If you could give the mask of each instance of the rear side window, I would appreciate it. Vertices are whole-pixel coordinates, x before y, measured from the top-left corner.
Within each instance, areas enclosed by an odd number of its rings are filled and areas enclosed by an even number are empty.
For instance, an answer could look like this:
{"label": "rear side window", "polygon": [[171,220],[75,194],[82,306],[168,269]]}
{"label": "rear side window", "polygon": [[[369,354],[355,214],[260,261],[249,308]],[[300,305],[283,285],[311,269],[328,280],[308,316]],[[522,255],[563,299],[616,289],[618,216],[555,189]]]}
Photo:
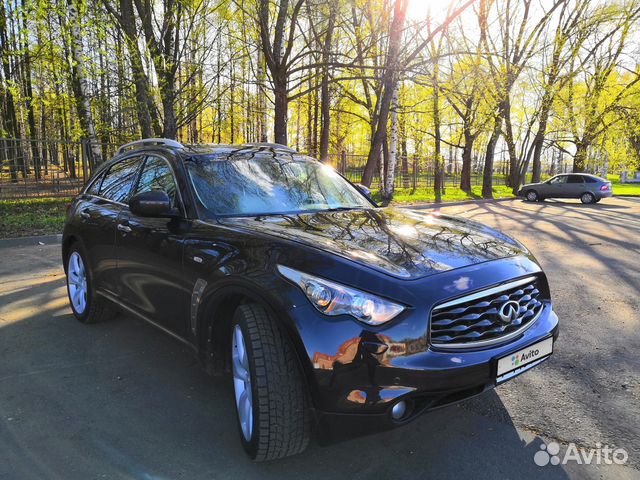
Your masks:
{"label": "rear side window", "polygon": [[135,180],[137,171],[140,161],[140,157],[134,157],[122,161],[112,165],[103,180],[100,189],[100,196],[114,201],[123,203],[128,199],[133,183]]}
{"label": "rear side window", "polygon": [[150,156],[145,162],[136,190],[136,194],[151,191],[164,191],[169,197],[171,201],[171,207],[175,208],[177,204],[176,182],[170,166],[164,159],[158,157]]}
{"label": "rear side window", "polygon": [[597,182],[599,181],[594,178],[589,176],[583,176],[584,181],[587,183],[599,183]]}
{"label": "rear side window", "polygon": [[568,177],[568,182],[566,182],[572,184],[579,183],[583,183],[583,177],[579,175],[572,175]]}

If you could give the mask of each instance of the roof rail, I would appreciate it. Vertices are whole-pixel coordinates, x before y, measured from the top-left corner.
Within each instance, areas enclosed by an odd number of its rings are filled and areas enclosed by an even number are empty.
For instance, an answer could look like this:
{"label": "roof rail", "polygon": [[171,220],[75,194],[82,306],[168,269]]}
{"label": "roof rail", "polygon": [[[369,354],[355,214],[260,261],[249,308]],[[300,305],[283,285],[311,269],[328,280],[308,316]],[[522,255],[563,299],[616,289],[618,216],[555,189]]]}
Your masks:
{"label": "roof rail", "polygon": [[118,155],[128,150],[132,149],[136,147],[149,146],[164,146],[176,148],[183,148],[182,144],[174,140],[163,138],[148,138],[127,143],[119,148],[117,153]]}
{"label": "roof rail", "polygon": [[298,153],[293,149],[285,145],[276,143],[262,142],[259,142],[255,143],[249,143],[243,144],[247,146],[257,147],[261,147],[277,149],[284,150],[289,152]]}

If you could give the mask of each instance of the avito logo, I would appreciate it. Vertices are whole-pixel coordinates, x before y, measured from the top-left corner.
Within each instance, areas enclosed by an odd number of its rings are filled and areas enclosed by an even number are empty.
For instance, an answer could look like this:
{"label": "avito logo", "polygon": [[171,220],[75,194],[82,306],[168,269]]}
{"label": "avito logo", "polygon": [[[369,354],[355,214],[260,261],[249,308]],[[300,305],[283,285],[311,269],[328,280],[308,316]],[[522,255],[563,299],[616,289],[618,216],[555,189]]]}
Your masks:
{"label": "avito logo", "polygon": [[539,354],[539,350],[537,349],[532,349],[527,352],[517,355],[512,355],[512,366],[517,366],[521,364],[523,362],[530,359],[534,358]]}

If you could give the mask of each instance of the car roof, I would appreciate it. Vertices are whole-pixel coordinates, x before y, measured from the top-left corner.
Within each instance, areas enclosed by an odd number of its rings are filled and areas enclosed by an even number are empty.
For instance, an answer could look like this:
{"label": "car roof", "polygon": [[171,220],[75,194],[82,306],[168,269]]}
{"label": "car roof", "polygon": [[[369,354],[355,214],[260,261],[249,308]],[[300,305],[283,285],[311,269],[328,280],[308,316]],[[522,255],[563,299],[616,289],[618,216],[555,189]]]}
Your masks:
{"label": "car roof", "polygon": [[185,145],[183,149],[178,150],[181,156],[202,155],[219,155],[222,159],[227,155],[231,155],[240,153],[245,154],[256,154],[262,152],[275,154],[279,153],[292,154],[300,154],[296,151],[286,146],[272,143],[248,143],[244,144],[207,144]]}
{"label": "car roof", "polygon": [[597,176],[598,175],[587,173],[581,172],[579,173],[562,173],[554,175],[555,176],[579,176],[577,175],[583,176],[587,176],[596,179],[600,181],[608,181],[601,177]]}

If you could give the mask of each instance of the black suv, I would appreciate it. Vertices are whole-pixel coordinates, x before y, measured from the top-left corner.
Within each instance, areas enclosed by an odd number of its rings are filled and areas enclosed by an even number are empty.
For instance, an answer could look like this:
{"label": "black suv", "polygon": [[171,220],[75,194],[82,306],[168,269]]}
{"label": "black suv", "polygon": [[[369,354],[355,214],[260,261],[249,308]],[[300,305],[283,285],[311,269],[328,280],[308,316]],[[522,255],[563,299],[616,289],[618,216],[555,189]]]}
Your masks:
{"label": "black suv", "polygon": [[424,214],[404,209],[377,207],[363,188],[352,185],[332,168],[278,144],[184,146],[172,140],[150,139],[124,145],[113,160],[101,166],[71,205],[64,230],[62,252],[72,310],[80,322],[93,323],[120,309],[141,317],[193,348],[209,374],[232,373],[240,438],[248,454],[256,460],[268,460],[302,452],[314,431],[322,439],[336,439],[405,424],[423,412],[482,393],[549,358],[558,332],[558,320],[552,308],[547,280],[538,263],[522,244],[497,231],[477,223],[433,213]]}

